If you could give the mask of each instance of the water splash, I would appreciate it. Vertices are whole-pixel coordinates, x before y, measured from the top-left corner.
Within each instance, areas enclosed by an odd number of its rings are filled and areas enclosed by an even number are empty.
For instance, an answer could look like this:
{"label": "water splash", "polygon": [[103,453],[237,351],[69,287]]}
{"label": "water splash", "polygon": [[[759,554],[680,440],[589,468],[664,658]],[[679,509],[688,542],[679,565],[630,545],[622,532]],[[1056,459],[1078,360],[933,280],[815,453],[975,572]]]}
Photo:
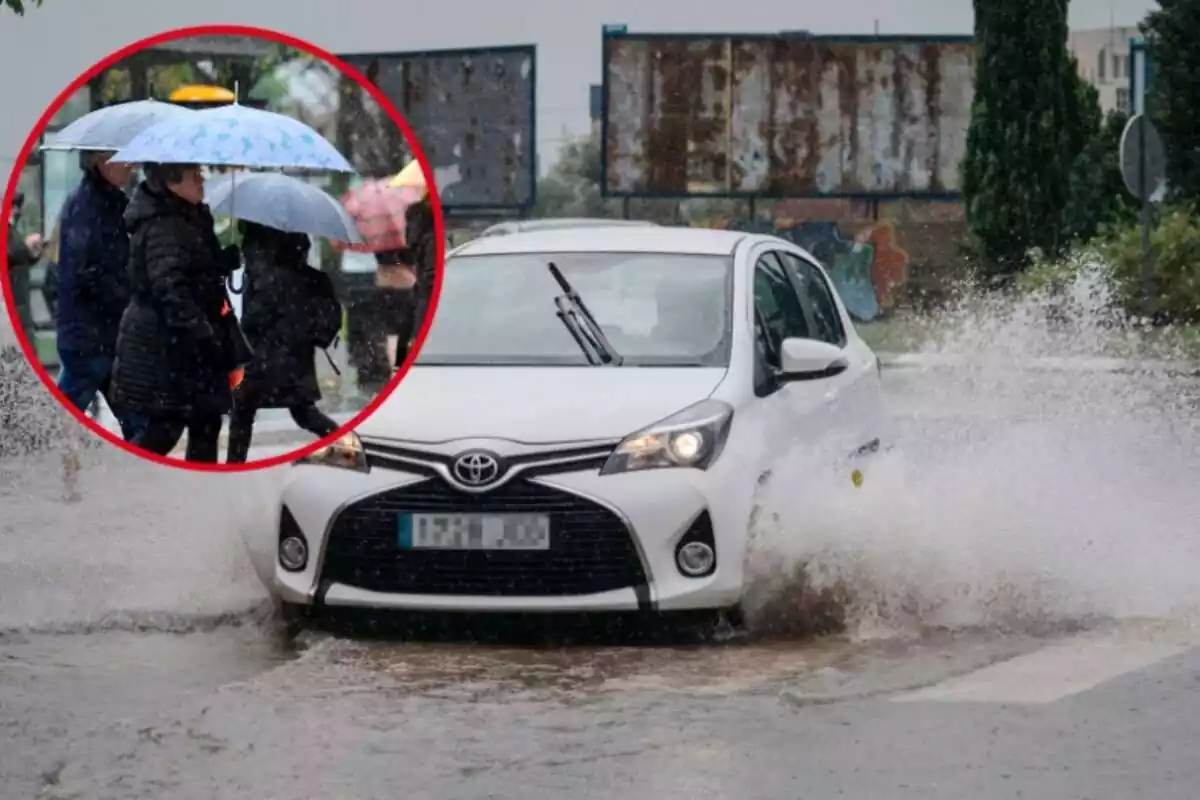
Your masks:
{"label": "water splash", "polygon": [[[1018,300],[970,297],[932,322],[939,331],[923,352],[956,359],[953,369],[895,370],[887,375],[896,447],[872,466],[862,489],[855,489],[847,474],[828,475],[814,457],[783,456],[762,497],[750,564],[759,581],[748,603],[758,626],[785,626],[818,613],[861,637],[891,636],[938,628],[987,627],[1028,631],[1083,623],[1096,618],[1194,615],[1200,607],[1200,541],[1195,534],[1200,508],[1200,381],[1152,371],[1117,372],[1089,361],[1131,341],[1129,322],[1113,311],[1095,271],[1082,270],[1065,293]],[[1046,358],[1064,359],[1051,368],[1043,366]]]}
{"label": "water splash", "polygon": [[[939,627],[1038,630],[1104,618],[1192,614],[1200,605],[1200,542],[1194,534],[1200,514],[1200,382],[1157,372],[1114,373],[1104,368],[1030,369],[1034,359],[1057,357],[1077,366],[1131,341],[1129,322],[1110,310],[1102,281],[1084,269],[1065,294],[1016,301],[971,297],[928,323],[936,328],[925,355],[958,359],[954,368],[887,372],[896,448],[870,467],[864,487],[855,489],[846,472],[823,473],[814,454],[782,456],[760,501],[750,565],[756,579],[747,604],[758,630],[823,632],[848,626],[858,637],[887,636]],[[258,619],[273,559],[271,498],[284,470],[205,476],[151,465],[105,445],[80,448],[79,503],[63,502],[62,440],[47,451],[0,459],[0,577],[6,588],[0,630],[182,629],[216,620]],[[56,405],[23,361],[19,405],[31,409],[43,430],[92,439]]]}

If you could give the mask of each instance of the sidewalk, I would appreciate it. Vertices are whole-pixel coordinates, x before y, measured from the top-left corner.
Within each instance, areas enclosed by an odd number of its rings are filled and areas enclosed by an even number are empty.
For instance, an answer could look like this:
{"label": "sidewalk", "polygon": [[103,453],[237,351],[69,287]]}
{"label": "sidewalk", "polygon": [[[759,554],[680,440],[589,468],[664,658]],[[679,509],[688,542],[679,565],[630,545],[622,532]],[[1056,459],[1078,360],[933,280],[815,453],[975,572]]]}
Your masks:
{"label": "sidewalk", "polygon": [[1160,374],[1175,377],[1200,377],[1200,363],[1183,361],[1171,361],[1093,357],[1064,357],[1002,358],[961,354],[925,353],[880,353],[878,355],[883,367],[917,369],[958,368],[984,365],[993,366],[1009,366],[1013,369],[1040,371],[1071,372],[1102,372],[1123,374],[1146,373]]}
{"label": "sidewalk", "polygon": [[[341,426],[349,422],[374,398],[361,395],[356,385],[355,371],[349,364],[344,344],[339,343],[337,347],[329,349],[329,354],[341,375],[334,371],[325,355],[319,352],[315,354],[318,379],[324,394],[318,406]],[[271,455],[281,454],[315,441],[314,435],[297,427],[286,409],[264,409],[257,414],[254,429],[252,455],[260,459],[268,456],[262,454],[269,449]],[[102,398],[98,398],[100,413],[95,419],[101,426],[119,436],[120,428],[114,416]],[[224,420],[220,441],[221,450],[223,454],[228,444],[228,416]],[[170,456],[182,458],[186,444],[186,435]]]}
{"label": "sidewalk", "polygon": [[[284,453],[315,441],[314,436],[296,426],[288,411],[284,409],[271,409],[260,412],[255,421],[253,437],[253,448],[257,453],[260,445],[269,446],[273,452]],[[120,437],[120,427],[107,406],[102,406],[100,414],[95,419],[103,427]],[[349,422],[357,412],[353,411],[343,411],[329,414],[340,426]],[[228,417],[223,424],[220,440],[222,454],[228,445]],[[182,458],[186,448],[186,434],[172,453],[172,457]]]}

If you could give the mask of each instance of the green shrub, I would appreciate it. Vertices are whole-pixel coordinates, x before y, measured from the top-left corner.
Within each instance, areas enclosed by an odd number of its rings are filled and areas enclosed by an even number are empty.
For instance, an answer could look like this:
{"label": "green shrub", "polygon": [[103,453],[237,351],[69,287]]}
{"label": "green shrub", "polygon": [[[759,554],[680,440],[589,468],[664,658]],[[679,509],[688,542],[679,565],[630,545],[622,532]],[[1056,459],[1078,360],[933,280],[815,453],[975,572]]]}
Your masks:
{"label": "green shrub", "polygon": [[1150,237],[1153,260],[1151,283],[1153,289],[1150,298],[1146,299],[1142,277],[1143,262],[1140,225],[1133,224],[1116,230],[1100,246],[1099,251],[1111,271],[1115,299],[1131,314],[1152,319],[1157,324],[1192,324],[1200,322],[1200,220],[1192,207],[1177,207],[1163,212]]}
{"label": "green shrub", "polygon": [[1057,295],[1069,289],[1089,267],[1095,268],[1097,260],[1093,250],[1074,250],[1062,259],[1047,259],[1040,250],[1035,249],[1029,253],[1028,267],[1016,278],[1016,289],[1023,294],[1040,294]]}

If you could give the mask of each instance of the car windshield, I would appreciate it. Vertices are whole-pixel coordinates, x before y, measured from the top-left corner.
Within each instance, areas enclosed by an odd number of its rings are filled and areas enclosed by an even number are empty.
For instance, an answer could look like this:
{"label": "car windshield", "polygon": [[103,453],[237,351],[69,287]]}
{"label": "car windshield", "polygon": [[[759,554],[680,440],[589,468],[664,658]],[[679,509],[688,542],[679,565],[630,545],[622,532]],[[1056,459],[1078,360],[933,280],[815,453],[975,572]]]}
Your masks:
{"label": "car windshield", "polygon": [[417,360],[421,365],[589,365],[586,354],[557,315],[555,299],[564,293],[549,270],[550,263],[557,265],[601,327],[624,366],[726,366],[729,358],[731,261],[728,257],[647,253],[592,252],[509,254],[452,257],[446,263],[441,294],[430,333]]}

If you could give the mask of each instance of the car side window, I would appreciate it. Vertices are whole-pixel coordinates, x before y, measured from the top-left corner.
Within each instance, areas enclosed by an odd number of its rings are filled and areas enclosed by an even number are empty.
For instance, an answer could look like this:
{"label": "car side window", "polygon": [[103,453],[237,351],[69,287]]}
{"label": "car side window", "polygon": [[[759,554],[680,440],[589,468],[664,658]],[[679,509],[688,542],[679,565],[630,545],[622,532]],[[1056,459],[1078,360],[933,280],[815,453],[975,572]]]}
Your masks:
{"label": "car side window", "polygon": [[834,296],[833,291],[820,270],[807,260],[790,253],[783,253],[782,256],[788,265],[797,281],[813,316],[815,325],[814,338],[843,348],[848,342],[846,332]]}
{"label": "car side window", "polygon": [[783,264],[775,253],[767,253],[757,261],[754,277],[754,291],[756,336],[767,360],[772,366],[778,366],[780,349],[784,338],[811,338],[811,330],[801,302]]}

